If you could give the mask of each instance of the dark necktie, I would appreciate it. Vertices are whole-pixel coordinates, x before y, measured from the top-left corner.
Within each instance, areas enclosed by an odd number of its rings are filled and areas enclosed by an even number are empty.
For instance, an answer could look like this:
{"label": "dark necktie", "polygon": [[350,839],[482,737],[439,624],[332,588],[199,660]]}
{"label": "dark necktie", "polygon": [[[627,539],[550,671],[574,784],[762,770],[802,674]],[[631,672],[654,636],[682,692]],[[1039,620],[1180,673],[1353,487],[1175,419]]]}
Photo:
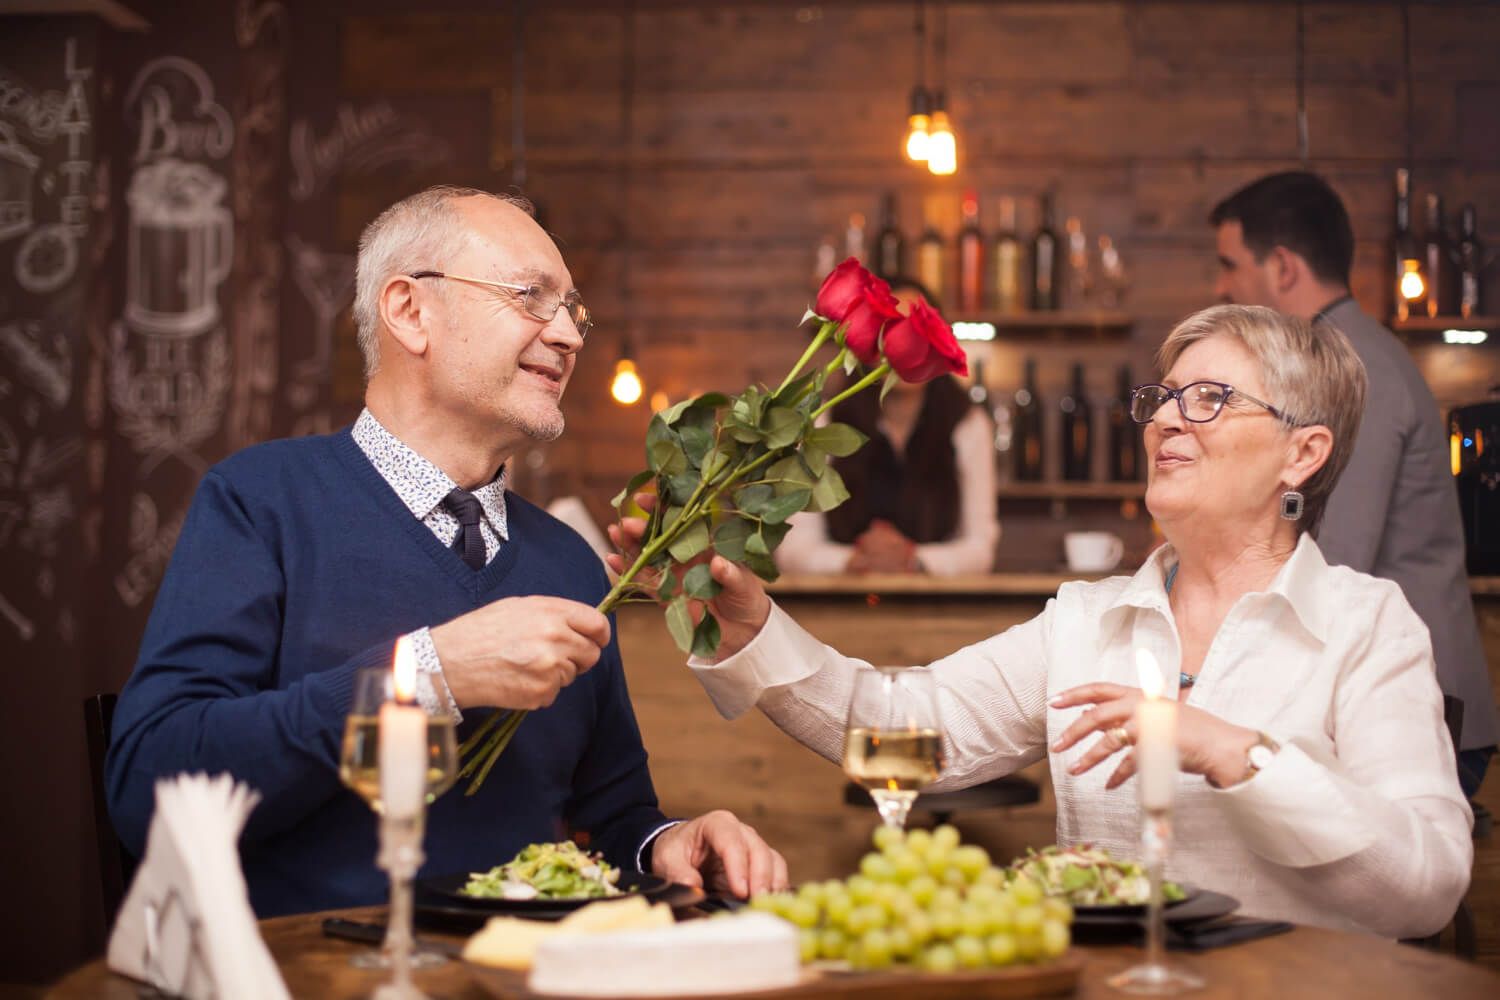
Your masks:
{"label": "dark necktie", "polygon": [[486,564],[486,547],[481,532],[482,506],[472,493],[456,487],[441,501],[441,506],[459,521],[460,526],[452,545],[453,550],[459,553],[467,565],[474,570],[481,570]]}

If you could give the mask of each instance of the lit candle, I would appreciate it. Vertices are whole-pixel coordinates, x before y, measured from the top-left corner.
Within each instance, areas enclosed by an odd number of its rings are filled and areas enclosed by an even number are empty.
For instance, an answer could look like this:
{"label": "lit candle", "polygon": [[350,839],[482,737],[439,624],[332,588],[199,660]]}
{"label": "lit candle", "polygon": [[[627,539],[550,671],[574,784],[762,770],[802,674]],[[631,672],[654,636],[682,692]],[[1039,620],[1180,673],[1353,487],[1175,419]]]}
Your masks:
{"label": "lit candle", "polygon": [[418,814],[424,804],[427,766],[427,713],[414,702],[416,683],[416,660],[404,636],[396,644],[393,669],[395,699],[382,704],[379,717],[379,769],[382,809],[388,817],[409,818]]}
{"label": "lit candle", "polygon": [[1148,812],[1164,811],[1171,808],[1179,767],[1179,761],[1175,734],[1177,706],[1171,699],[1162,698],[1163,679],[1155,659],[1149,651],[1137,648],[1136,659],[1141,688],[1145,696],[1135,712],[1137,775],[1141,805]]}

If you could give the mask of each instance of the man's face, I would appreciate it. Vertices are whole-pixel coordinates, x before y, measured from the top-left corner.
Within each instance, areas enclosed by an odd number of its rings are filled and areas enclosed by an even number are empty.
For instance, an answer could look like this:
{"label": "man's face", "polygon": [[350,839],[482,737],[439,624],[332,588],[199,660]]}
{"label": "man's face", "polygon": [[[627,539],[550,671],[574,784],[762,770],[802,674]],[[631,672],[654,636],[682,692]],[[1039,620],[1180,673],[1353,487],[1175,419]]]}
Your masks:
{"label": "man's face", "polygon": [[[561,434],[565,425],[559,402],[584,342],[564,307],[548,322],[530,315],[523,306],[524,292],[451,280],[445,282],[430,344],[435,392],[442,405],[451,406],[461,419],[493,422],[497,435],[549,442]],[[551,238],[526,213],[506,203],[475,197],[456,202],[473,235],[468,244],[453,260],[438,263],[447,273],[521,285],[541,285],[563,295],[574,291],[571,275]]]}
{"label": "man's face", "polygon": [[1220,224],[1217,231],[1217,250],[1219,269],[1214,292],[1222,302],[1243,305],[1254,305],[1274,307],[1278,305],[1270,272],[1274,257],[1270,255],[1263,261],[1257,261],[1255,255],[1244,243],[1242,224],[1235,219]]}

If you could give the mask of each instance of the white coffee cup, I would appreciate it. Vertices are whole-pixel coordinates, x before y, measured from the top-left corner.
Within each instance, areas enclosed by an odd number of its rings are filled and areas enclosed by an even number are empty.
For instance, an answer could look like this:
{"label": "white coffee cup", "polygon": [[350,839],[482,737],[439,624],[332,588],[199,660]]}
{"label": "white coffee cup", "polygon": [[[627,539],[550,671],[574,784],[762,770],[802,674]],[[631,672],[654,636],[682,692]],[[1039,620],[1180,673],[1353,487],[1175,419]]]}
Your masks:
{"label": "white coffee cup", "polygon": [[1068,568],[1075,572],[1101,573],[1114,569],[1122,559],[1124,548],[1122,540],[1114,534],[1102,531],[1067,532],[1064,536],[1064,544]]}

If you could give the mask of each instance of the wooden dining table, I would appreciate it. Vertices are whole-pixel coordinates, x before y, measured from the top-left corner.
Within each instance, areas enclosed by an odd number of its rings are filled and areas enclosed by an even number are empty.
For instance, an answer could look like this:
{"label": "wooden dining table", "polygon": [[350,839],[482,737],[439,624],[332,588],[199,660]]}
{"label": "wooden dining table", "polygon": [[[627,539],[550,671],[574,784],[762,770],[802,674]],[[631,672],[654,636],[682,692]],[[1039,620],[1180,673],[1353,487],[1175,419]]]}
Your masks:
{"label": "wooden dining table", "polygon": [[[1364,935],[1301,926],[1284,934],[1199,953],[1170,952],[1168,958],[1204,978],[1206,987],[1190,995],[1196,998],[1365,998],[1500,998],[1500,974],[1449,956]],[[351,967],[349,958],[365,945],[323,935],[323,919],[333,915],[364,922],[384,920],[383,906],[267,919],[260,929],[293,997],[314,1000],[354,1000],[369,997],[388,974]],[[1075,945],[1072,954],[1082,965],[1072,996],[1088,998],[1121,997],[1105,980],[1142,959],[1143,949],[1129,945]],[[134,1000],[141,996],[141,985],[109,971],[102,958],[69,973],[44,995],[52,1000]],[[484,1000],[495,995],[480,986],[467,964],[455,958],[438,967],[415,972],[416,984],[435,1000]],[[835,977],[798,991],[798,996],[857,999],[881,993],[856,977]],[[944,989],[903,989],[902,994],[913,998],[951,993]],[[462,944],[463,936],[423,932],[421,938]],[[979,997],[1015,994],[974,988],[954,994]],[[513,995],[519,1000],[531,996],[519,987]]]}

